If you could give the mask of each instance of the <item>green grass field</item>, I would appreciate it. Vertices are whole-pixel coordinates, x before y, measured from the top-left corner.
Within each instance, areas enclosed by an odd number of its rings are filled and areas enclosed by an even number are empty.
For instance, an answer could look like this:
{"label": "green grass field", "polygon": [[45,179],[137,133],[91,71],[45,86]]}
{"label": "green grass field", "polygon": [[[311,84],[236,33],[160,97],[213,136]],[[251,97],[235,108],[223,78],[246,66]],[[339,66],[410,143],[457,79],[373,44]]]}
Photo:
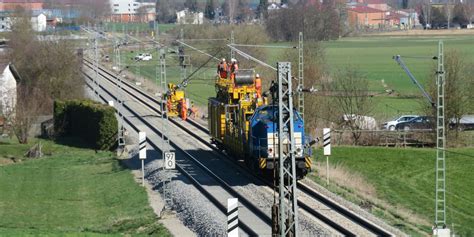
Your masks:
{"label": "green grass field", "polygon": [[[110,32],[128,32],[132,33],[137,31],[137,28],[139,32],[143,32],[147,31],[150,32],[154,30],[148,23],[106,23],[105,26],[106,30]],[[165,32],[169,30],[174,28],[176,25],[172,24],[158,24],[158,29],[159,27],[160,32]]]}
{"label": "green grass field", "polygon": [[122,168],[112,152],[103,152],[60,145],[47,141],[43,141],[45,154],[52,154],[36,160],[27,160],[21,156],[28,149],[29,145],[7,144],[0,144],[0,160],[5,160],[14,157],[23,161],[16,163],[10,163],[0,162],[0,236],[94,236],[107,235],[120,236],[124,234],[136,236],[145,236],[149,235],[170,236],[168,232],[162,225],[158,223],[155,215],[149,206],[145,190],[137,185],[128,169]]}
{"label": "green grass field", "polygon": [[[467,61],[472,64],[474,63],[474,36],[466,36],[424,37],[370,37],[344,38],[336,41],[322,42],[326,52],[326,59],[332,70],[343,67],[347,65],[355,66],[365,73],[367,77],[371,82],[371,88],[375,90],[383,90],[381,80],[384,80],[389,87],[403,94],[419,94],[418,90],[411,82],[405,73],[391,56],[398,55],[407,56],[404,60],[417,79],[424,84],[429,80],[435,79],[431,71],[434,67],[436,60],[430,59],[437,54],[438,46],[438,40],[444,40],[445,51],[453,49],[463,53]],[[408,58],[410,57],[427,57],[425,58]]]}
{"label": "green grass field", "polygon": [[[430,223],[434,223],[434,198],[435,182],[434,171],[436,154],[434,149],[411,149],[368,147],[334,147],[330,159],[330,164],[341,166],[362,175],[367,182],[375,188],[377,198],[385,200],[393,206],[401,206],[410,210],[424,218]],[[451,149],[446,153],[447,173],[447,223],[453,231],[452,224],[454,223],[456,234],[463,236],[472,236],[474,232],[474,189],[474,179],[470,178],[474,166],[474,148],[468,148],[464,149]],[[403,230],[408,231],[407,227],[399,219],[393,222]],[[430,226],[421,225],[420,228],[429,233],[431,231]],[[318,157],[320,162],[326,162],[320,151]],[[318,182],[323,182],[317,178]]]}

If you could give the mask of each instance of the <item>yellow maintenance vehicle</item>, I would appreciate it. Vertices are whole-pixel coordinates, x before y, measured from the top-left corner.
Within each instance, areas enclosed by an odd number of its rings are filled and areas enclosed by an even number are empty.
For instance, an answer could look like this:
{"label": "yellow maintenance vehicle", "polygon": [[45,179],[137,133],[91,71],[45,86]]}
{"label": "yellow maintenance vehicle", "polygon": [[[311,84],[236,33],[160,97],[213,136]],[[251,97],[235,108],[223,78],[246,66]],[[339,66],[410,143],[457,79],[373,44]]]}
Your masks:
{"label": "yellow maintenance vehicle", "polygon": [[216,97],[210,98],[208,102],[209,123],[209,129],[213,142],[218,146],[226,150],[234,156],[240,158],[245,159],[249,152],[246,144],[249,139],[248,135],[250,118],[258,107],[266,104],[266,99],[260,96],[255,86],[255,74],[253,70],[239,70],[235,75],[230,78],[223,78],[218,76],[215,83],[216,91]]}
{"label": "yellow maintenance vehicle", "polygon": [[168,83],[168,91],[166,95],[168,115],[169,117],[173,117],[178,116],[185,120],[187,116],[187,110],[185,93],[183,89],[181,89],[179,85],[175,85],[174,83]]}

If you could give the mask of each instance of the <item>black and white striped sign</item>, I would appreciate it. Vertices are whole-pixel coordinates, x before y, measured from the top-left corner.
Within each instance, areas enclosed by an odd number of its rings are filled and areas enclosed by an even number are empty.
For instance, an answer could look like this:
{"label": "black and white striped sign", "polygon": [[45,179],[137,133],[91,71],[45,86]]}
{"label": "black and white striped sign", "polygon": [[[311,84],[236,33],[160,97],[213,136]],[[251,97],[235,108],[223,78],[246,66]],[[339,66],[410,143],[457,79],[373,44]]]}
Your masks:
{"label": "black and white striped sign", "polygon": [[142,160],[146,159],[146,133],[144,132],[139,132],[139,159],[143,159]]}
{"label": "black and white striped sign", "polygon": [[230,237],[238,237],[238,199],[236,198],[229,198],[227,201],[227,236]]}
{"label": "black and white striped sign", "polygon": [[323,131],[323,139],[324,155],[327,156],[331,155],[331,145],[330,128],[324,128]]}

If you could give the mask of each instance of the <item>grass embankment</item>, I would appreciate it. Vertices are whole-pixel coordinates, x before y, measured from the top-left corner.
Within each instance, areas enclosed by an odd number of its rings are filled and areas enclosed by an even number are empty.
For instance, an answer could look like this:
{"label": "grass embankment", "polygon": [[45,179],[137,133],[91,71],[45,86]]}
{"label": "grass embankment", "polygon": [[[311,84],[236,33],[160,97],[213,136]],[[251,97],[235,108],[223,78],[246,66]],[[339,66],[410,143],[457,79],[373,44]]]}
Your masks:
{"label": "grass embankment", "polygon": [[[48,141],[42,141],[44,146],[43,151],[47,155],[43,158],[32,160],[21,158],[29,146],[9,143],[0,145],[0,165],[0,236],[21,236],[25,235],[44,236],[84,236],[117,235],[129,234],[134,236],[149,235],[170,236],[169,232],[157,222],[155,214],[149,206],[145,190],[137,185],[129,170],[123,168],[115,158],[114,154],[110,152],[97,152],[93,150],[77,148],[55,144]],[[17,163],[8,162],[14,157]]]}
{"label": "grass embankment", "polygon": [[[410,149],[367,147],[335,147],[330,158],[330,180],[338,185],[331,184],[329,188],[333,191],[339,193],[362,206],[369,207],[373,213],[386,219],[392,224],[407,232],[416,236],[420,234],[415,229],[431,234],[431,226],[434,222],[435,194],[435,174],[434,170],[436,153],[434,149]],[[473,236],[474,230],[474,181],[471,177],[474,166],[474,148],[464,148],[462,149],[453,149],[446,153],[447,175],[447,223],[452,230],[463,236]],[[321,176],[325,176],[325,160],[319,151],[319,157],[320,166],[317,170]],[[310,177],[320,183],[325,184],[325,178],[321,179],[314,172]]]}

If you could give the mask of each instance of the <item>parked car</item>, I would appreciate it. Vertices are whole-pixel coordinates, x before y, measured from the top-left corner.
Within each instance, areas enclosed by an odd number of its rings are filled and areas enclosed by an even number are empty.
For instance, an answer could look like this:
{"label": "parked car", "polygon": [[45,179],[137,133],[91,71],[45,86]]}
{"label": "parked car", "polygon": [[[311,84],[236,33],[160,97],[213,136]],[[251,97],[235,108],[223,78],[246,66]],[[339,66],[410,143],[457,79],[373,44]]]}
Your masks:
{"label": "parked car", "polygon": [[395,130],[396,125],[402,122],[406,122],[414,118],[419,117],[418,115],[403,115],[397,118],[387,122],[383,124],[383,129],[389,130],[391,131]]}
{"label": "parked car", "polygon": [[140,53],[138,54],[134,57],[134,60],[138,61],[143,59],[144,55],[145,54]]}
{"label": "parked car", "polygon": [[463,115],[458,122],[453,118],[450,120],[449,125],[450,129],[458,129],[459,131],[468,130],[474,130],[474,115]]}
{"label": "parked car", "polygon": [[147,61],[152,60],[152,55],[148,53],[144,54],[143,55],[143,56],[141,60],[143,61]]}
{"label": "parked car", "polygon": [[395,127],[396,130],[403,130],[422,129],[434,129],[435,127],[435,118],[427,116],[420,116],[405,122],[398,123]]}

